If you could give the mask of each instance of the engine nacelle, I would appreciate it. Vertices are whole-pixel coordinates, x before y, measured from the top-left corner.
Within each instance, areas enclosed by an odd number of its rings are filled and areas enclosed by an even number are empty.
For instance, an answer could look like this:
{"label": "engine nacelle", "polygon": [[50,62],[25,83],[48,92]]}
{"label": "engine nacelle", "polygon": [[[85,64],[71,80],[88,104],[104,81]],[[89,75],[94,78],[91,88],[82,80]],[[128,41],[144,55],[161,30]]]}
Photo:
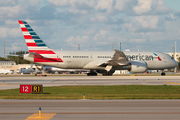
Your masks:
{"label": "engine nacelle", "polygon": [[130,64],[128,66],[128,71],[129,71],[133,73],[143,73],[147,71],[148,66],[146,62],[144,61],[130,61]]}

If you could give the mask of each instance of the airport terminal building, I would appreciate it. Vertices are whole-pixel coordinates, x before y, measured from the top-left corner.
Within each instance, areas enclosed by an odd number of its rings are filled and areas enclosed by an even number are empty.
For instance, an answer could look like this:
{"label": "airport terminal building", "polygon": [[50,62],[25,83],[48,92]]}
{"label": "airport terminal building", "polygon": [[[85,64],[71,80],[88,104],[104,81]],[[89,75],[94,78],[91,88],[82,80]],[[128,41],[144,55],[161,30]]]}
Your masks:
{"label": "airport terminal building", "polygon": [[[31,64],[19,64],[17,65],[15,61],[0,61],[0,69],[4,69],[13,70],[14,72],[18,70],[18,69],[25,68],[26,69],[30,68]],[[33,66],[33,68],[34,68],[34,67]]]}
{"label": "airport terminal building", "polygon": [[0,66],[3,67],[3,66],[6,67],[14,65],[16,65],[16,62],[14,61],[0,61]]}

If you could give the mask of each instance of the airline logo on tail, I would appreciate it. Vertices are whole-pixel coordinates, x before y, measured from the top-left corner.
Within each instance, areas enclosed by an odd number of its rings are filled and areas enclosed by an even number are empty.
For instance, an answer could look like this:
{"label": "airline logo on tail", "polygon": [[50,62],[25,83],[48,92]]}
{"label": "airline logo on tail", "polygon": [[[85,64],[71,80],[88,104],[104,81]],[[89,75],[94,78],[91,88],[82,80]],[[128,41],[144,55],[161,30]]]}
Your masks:
{"label": "airline logo on tail", "polygon": [[[21,20],[17,21],[19,22],[22,32],[28,48],[30,54],[32,53],[34,57],[34,62],[64,62],[59,58],[57,58],[57,56],[55,52],[46,45],[43,41],[35,32],[26,21],[22,21]],[[42,57],[45,56],[47,57]]]}

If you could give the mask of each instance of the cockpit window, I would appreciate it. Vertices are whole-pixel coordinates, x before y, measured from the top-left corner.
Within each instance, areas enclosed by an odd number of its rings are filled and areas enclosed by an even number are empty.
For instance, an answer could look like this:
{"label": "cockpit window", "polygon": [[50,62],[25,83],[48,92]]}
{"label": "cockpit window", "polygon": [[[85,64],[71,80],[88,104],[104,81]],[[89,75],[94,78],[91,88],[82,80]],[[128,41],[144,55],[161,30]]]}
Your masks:
{"label": "cockpit window", "polygon": [[174,59],[174,58],[168,54],[165,55],[169,56],[173,61]]}

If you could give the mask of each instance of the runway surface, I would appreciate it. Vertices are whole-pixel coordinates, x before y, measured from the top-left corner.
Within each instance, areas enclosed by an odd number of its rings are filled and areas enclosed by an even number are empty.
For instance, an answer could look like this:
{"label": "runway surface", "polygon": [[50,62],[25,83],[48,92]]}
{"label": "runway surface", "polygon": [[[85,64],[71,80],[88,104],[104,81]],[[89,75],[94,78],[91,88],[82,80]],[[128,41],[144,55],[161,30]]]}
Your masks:
{"label": "runway surface", "polygon": [[19,85],[22,84],[42,84],[44,87],[49,86],[54,86],[73,85],[165,85],[163,84],[172,85],[180,85],[180,76],[60,76],[56,77],[0,77],[0,90],[6,89],[10,89],[19,88]]}
{"label": "runway surface", "polygon": [[[44,118],[43,120],[50,120],[48,119],[55,120],[120,120],[175,120],[179,120],[180,116],[180,100],[0,100],[0,119],[5,120],[37,120],[39,115],[38,114],[39,107],[41,107],[42,111],[42,113],[41,117],[45,117]],[[46,116],[51,116],[52,117],[48,117]]]}
{"label": "runway surface", "polygon": [[[179,120],[180,116],[180,100],[4,100],[0,99],[0,120],[40,120],[38,119],[45,120],[62,120],[60,119],[67,120],[120,120],[118,119],[125,120]],[[0,90],[6,89],[10,89],[19,88],[19,84],[43,84],[43,86],[52,86],[75,85],[162,85],[166,84],[171,85],[180,85],[180,76],[96,76],[92,77],[86,76],[60,76],[58,77],[0,77]],[[38,114],[39,110],[39,107],[43,108],[42,109],[42,114],[40,119]]]}

